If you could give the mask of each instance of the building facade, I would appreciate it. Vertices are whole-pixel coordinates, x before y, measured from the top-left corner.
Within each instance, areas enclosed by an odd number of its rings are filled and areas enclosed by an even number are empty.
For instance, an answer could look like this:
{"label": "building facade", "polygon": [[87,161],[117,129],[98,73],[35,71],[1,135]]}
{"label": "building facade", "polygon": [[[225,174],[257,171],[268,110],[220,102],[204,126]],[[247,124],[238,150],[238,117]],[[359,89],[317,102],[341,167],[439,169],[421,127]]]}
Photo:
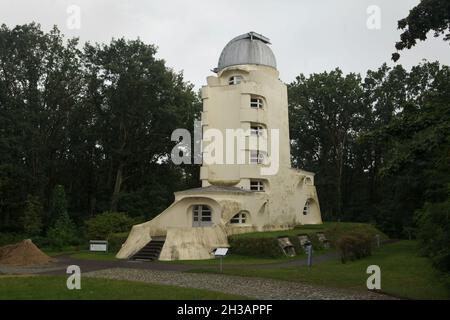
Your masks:
{"label": "building facade", "polygon": [[175,193],[175,200],[171,206],[150,221],[133,227],[128,238],[116,257],[124,259],[134,257],[154,239],[159,239],[162,247],[157,257],[161,260],[194,259],[208,259],[213,257],[212,252],[215,248],[228,246],[227,235],[238,233],[288,229],[300,224],[322,224],[319,204],[314,182],[314,173],[291,168],[287,90],[286,86],[278,77],[275,57],[269,46],[269,40],[260,34],[249,32],[233,39],[223,48],[215,74],[207,78],[207,85],[202,88],[203,111],[201,120],[203,133],[202,140],[203,160],[200,175],[203,187]]}

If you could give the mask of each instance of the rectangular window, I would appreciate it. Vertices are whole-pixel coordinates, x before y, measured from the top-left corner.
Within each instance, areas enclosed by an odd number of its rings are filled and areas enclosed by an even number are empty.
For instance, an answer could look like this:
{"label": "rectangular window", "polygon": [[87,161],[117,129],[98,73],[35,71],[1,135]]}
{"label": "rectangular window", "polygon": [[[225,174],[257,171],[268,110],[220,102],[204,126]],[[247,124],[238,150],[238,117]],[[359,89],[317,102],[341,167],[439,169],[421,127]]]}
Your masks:
{"label": "rectangular window", "polygon": [[251,108],[262,109],[263,107],[263,99],[259,98],[251,98],[250,106]]}
{"label": "rectangular window", "polygon": [[250,127],[251,135],[262,136],[263,134],[263,132],[264,128],[262,126],[258,125],[253,125]]}
{"label": "rectangular window", "polygon": [[253,191],[264,191],[264,185],[263,181],[259,180],[251,180],[250,183],[250,190]]}
{"label": "rectangular window", "polygon": [[265,159],[265,152],[257,150],[251,150],[250,153],[250,164],[263,164]]}

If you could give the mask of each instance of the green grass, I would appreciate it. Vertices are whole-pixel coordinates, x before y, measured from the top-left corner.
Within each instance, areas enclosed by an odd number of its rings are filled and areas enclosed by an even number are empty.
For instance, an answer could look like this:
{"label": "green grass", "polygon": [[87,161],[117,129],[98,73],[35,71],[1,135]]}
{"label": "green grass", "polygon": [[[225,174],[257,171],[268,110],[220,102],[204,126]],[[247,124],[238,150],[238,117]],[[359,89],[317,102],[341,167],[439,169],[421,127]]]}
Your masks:
{"label": "green grass", "polygon": [[109,261],[118,260],[115,258],[116,254],[115,252],[97,252],[83,251],[79,251],[81,252],[72,253],[70,256],[75,259],[90,260]]}
{"label": "green grass", "polygon": [[[330,287],[337,287],[367,290],[366,283],[368,276],[365,271],[369,265],[378,265],[381,269],[381,291],[400,297],[415,299],[450,299],[450,290],[442,280],[443,276],[433,269],[429,259],[417,256],[417,243],[413,241],[401,241],[389,244],[374,252],[372,256],[364,259],[343,264],[337,260],[329,261],[318,264],[309,269],[305,266],[282,268],[258,269],[224,268],[225,274],[267,278],[308,283]],[[217,269],[204,269],[202,270],[191,270],[191,272],[217,272]]]}
{"label": "green grass", "polygon": [[338,237],[345,233],[356,231],[364,232],[369,233],[374,235],[378,233],[382,238],[387,239],[387,236],[370,224],[362,223],[340,222],[326,222],[320,225],[304,225],[298,226],[293,229],[281,231],[260,232],[256,232],[240,234],[233,235],[232,237],[237,239],[244,238],[276,238],[280,236],[296,236],[303,233],[308,234],[319,232],[326,232],[332,238]]}
{"label": "green grass", "polygon": [[81,290],[68,290],[66,286],[66,277],[56,276],[0,276],[0,300],[10,299],[19,300],[30,299],[59,300],[81,300],[98,299],[102,300],[119,299],[129,300],[127,299],[148,300],[154,299],[185,300],[192,299],[196,300],[209,299],[219,300],[240,299],[247,299],[245,297],[198,289],[183,288],[179,287],[135,282],[103,279],[81,278]]}

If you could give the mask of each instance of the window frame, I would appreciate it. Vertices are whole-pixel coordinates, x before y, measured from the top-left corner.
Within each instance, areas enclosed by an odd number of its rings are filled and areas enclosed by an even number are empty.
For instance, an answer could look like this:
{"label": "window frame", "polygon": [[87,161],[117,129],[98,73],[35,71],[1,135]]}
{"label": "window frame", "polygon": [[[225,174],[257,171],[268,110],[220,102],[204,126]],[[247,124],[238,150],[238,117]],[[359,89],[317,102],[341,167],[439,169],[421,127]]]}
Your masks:
{"label": "window frame", "polygon": [[[251,96],[250,101],[250,108],[255,109],[263,109],[265,104],[264,101],[265,100],[261,97],[259,97]],[[257,101],[254,101],[255,100]]]}
{"label": "window frame", "polygon": [[228,80],[228,85],[237,85],[243,82],[244,79],[243,78],[241,75],[235,75],[231,76]]}
{"label": "window frame", "polygon": [[[260,165],[265,163],[265,161],[267,154],[265,151],[257,150],[250,150],[250,164],[255,164]],[[255,153],[256,151],[256,155],[255,157]]]}
{"label": "window frame", "polygon": [[250,191],[259,192],[264,192],[265,190],[265,184],[263,180],[257,180],[251,179],[250,182]]}
{"label": "window frame", "polygon": [[250,134],[259,137],[263,136],[263,135],[265,128],[263,125],[257,124],[251,124],[250,127]]}
{"label": "window frame", "polygon": [[246,224],[248,219],[247,214],[247,212],[243,211],[241,211],[236,214],[230,219],[230,224]]}
{"label": "window frame", "polygon": [[212,209],[207,205],[203,204],[199,204],[197,205],[193,205],[192,210],[192,219],[193,227],[199,227],[212,225]]}

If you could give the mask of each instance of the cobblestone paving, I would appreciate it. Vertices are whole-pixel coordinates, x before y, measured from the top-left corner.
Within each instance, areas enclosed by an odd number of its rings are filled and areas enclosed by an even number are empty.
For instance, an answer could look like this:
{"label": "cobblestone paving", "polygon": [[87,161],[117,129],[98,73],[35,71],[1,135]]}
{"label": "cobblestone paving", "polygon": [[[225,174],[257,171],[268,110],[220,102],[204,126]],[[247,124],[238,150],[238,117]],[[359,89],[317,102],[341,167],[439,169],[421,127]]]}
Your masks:
{"label": "cobblestone paving", "polygon": [[174,271],[142,270],[119,268],[114,268],[84,273],[83,276],[135,281],[179,286],[184,287],[204,289],[246,296],[252,298],[263,300],[273,299],[276,300],[301,300],[318,299],[353,300],[375,300],[394,299],[388,296],[370,292],[330,288],[300,283],[257,278],[210,274],[183,273]]}

